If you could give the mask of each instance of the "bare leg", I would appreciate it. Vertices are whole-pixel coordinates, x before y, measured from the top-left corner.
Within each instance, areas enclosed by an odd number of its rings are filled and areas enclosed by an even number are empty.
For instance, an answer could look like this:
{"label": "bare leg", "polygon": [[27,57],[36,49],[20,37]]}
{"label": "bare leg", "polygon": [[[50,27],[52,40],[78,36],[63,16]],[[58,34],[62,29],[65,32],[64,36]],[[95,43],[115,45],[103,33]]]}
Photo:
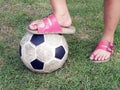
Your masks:
{"label": "bare leg", "polygon": [[[113,42],[114,40],[114,33],[120,18],[120,0],[104,0],[104,32],[102,37],[101,40],[106,41]],[[96,50],[91,54],[90,59],[93,60],[105,60],[109,58],[110,56],[110,52],[104,50],[98,49]]]}
{"label": "bare leg", "polygon": [[[54,15],[55,15],[58,22],[61,26],[69,27],[71,24],[72,23],[70,15],[66,4],[66,0],[50,0]],[[44,24],[42,20],[35,20],[37,21],[33,21],[29,26],[30,29],[33,30],[37,29],[37,27],[33,24],[38,24],[41,26],[39,27],[44,27]]]}

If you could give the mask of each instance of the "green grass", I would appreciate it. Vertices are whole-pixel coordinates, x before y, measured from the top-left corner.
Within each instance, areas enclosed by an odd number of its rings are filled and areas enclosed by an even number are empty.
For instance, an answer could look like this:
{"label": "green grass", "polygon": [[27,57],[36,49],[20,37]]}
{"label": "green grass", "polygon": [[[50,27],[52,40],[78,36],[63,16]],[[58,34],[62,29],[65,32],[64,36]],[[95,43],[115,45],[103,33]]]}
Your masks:
{"label": "green grass", "polygon": [[73,24],[76,28],[77,29],[77,33],[73,35],[65,35],[66,38],[69,46],[69,56],[64,66],[59,70],[55,72],[48,74],[37,74],[30,71],[24,66],[20,59],[19,54],[18,47],[19,49],[19,43],[26,31],[25,28],[31,21],[41,18],[51,13],[51,7],[49,4],[49,0],[0,0],[0,90],[120,90],[120,55],[120,39],[119,35],[120,31],[120,25],[119,25],[115,34],[115,43],[116,47],[114,55],[112,57],[109,62],[100,64],[96,64],[90,61],[89,58],[90,54],[95,47],[102,34],[103,30],[103,1],[101,0],[68,0],[68,6],[73,20]]}

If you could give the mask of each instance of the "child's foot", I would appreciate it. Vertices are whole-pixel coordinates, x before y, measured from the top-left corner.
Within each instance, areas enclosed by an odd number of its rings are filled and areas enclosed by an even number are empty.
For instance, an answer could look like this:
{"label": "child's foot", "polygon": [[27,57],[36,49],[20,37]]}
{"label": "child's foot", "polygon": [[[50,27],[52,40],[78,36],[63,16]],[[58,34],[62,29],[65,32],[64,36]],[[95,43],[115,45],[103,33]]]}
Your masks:
{"label": "child's foot", "polygon": [[114,46],[112,42],[104,41],[100,41],[98,44],[98,45],[92,54],[91,53],[90,59],[95,62],[98,63],[103,62],[107,62],[112,54],[113,54],[114,48]]}
{"label": "child's foot", "polygon": [[[65,14],[63,15],[56,15],[54,14],[59,24],[64,27],[69,27],[71,24],[71,19],[70,15]],[[33,21],[29,26],[30,29],[33,30],[37,29],[38,28],[34,25],[37,24],[40,26],[38,27],[44,27],[44,23],[43,20],[35,20],[37,21]]]}
{"label": "child's foot", "polygon": [[71,27],[72,20],[71,22],[71,18],[69,14],[59,15],[52,14],[48,16],[49,17],[44,18],[41,20],[37,20],[32,22],[28,27],[28,31],[29,31],[35,34],[39,34],[50,33],[67,33],[65,34],[69,33],[68,34],[76,32],[75,31],[75,29],[72,25]]}

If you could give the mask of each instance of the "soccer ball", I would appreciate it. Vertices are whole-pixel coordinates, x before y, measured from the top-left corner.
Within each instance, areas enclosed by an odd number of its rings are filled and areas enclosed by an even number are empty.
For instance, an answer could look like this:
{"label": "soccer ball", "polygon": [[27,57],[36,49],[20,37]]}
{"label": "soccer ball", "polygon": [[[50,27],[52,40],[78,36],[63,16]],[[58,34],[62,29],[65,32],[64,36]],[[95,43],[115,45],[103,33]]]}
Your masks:
{"label": "soccer ball", "polygon": [[31,70],[35,72],[42,73],[47,73],[52,72],[62,67],[66,60],[68,55],[68,45],[66,41],[66,40],[63,35],[55,34],[39,34],[41,35],[36,34],[32,34],[28,32],[23,36],[23,37],[20,43],[20,46],[19,51],[21,59],[25,66]]}

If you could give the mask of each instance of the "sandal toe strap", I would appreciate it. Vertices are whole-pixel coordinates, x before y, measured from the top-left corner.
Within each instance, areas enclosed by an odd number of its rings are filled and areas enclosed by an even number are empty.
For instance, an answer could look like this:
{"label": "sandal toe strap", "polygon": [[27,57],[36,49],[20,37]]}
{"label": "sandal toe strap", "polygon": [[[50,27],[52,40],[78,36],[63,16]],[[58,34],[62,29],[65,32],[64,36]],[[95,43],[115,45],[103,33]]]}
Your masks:
{"label": "sandal toe strap", "polygon": [[101,41],[98,43],[98,47],[97,45],[96,49],[100,49],[110,52],[112,54],[114,51],[114,44],[110,42],[106,41]]}
{"label": "sandal toe strap", "polygon": [[43,18],[44,25],[45,26],[41,28],[41,26],[40,28],[38,24],[38,32],[41,33],[47,33],[52,32],[50,33],[55,32],[61,32],[61,27],[59,23],[58,23],[54,14],[52,14],[47,17]]}

